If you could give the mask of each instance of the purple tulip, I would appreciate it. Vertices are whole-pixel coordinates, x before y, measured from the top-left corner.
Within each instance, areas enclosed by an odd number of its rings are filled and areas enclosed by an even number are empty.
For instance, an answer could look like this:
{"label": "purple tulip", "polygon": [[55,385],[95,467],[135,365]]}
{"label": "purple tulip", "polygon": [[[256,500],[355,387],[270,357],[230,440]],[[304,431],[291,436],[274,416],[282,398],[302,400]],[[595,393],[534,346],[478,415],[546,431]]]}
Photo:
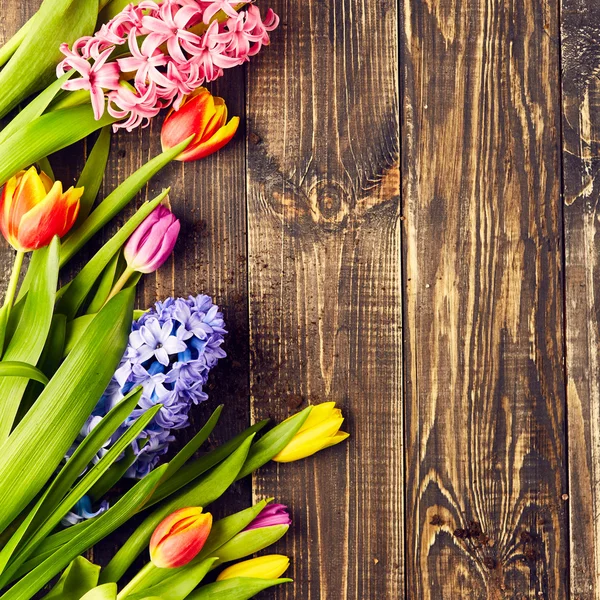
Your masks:
{"label": "purple tulip", "polygon": [[160,204],[141,224],[130,237],[124,248],[124,256],[130,270],[145,273],[155,272],[166,260],[170,255],[175,245],[180,229],[180,222],[166,206]]}
{"label": "purple tulip", "polygon": [[280,504],[270,504],[265,507],[250,524],[246,527],[246,531],[254,529],[279,525],[291,525],[291,520],[288,508],[284,505]]}

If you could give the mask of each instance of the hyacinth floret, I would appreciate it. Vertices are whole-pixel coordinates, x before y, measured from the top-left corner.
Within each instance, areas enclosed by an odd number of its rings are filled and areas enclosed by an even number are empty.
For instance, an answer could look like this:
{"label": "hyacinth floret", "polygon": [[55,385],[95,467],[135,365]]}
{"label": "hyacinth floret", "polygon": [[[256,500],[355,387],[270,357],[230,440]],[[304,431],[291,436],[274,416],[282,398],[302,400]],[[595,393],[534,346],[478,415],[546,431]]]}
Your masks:
{"label": "hyacinth floret", "polygon": [[57,68],[58,77],[74,69],[79,75],[63,83],[63,90],[89,90],[95,118],[100,119],[105,110],[120,122],[113,124],[114,129],[124,128],[130,131],[139,126],[144,126],[164,108],[171,106],[178,111],[185,96],[204,84],[220,77],[226,69],[240,65],[259,52],[262,46],[269,44],[269,33],[278,26],[279,18],[270,8],[263,20],[257,7],[248,2],[239,10],[240,0],[164,0],[160,3],[145,0],[136,5],[131,4],[91,36],[82,37],[69,47],[65,43],[60,48],[65,57]]}
{"label": "hyacinth floret", "polygon": [[222,314],[209,296],[198,295],[157,302],[154,307],[133,323],[127,348],[114,377],[81,431],[76,444],[70,450],[68,456],[113,407],[119,403],[132,389],[141,386],[143,391],[137,406],[128,419],[98,453],[95,462],[101,458],[137,417],[156,404],[162,404],[162,408],[135,441],[132,447],[136,459],[126,473],[126,477],[143,478],[155,467],[174,439],[172,431],[189,426],[189,413],[192,406],[204,401],[208,398],[204,390],[210,370],[226,355],[222,347],[226,330]]}

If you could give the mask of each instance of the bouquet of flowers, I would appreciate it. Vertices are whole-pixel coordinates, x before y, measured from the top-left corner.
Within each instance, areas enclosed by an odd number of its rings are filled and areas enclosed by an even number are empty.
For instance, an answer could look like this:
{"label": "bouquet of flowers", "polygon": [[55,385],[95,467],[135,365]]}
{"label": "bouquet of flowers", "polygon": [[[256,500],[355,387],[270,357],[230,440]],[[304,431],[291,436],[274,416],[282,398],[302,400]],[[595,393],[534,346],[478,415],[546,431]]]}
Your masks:
{"label": "bouquet of flowers", "polygon": [[[202,453],[201,448],[215,427],[223,407],[219,406],[194,438],[168,462],[164,458],[177,431],[188,426],[190,408],[208,398],[205,390],[210,371],[225,354],[223,346],[227,330],[223,314],[209,296],[195,293],[185,298],[167,298],[146,310],[134,311],[135,288],[141,277],[160,268],[173,251],[181,227],[169,204],[168,189],[146,203],[65,283],[61,270],[170,160],[196,161],[218,150],[233,138],[240,120],[228,117],[226,103],[202,87],[259,52],[279,22],[272,10],[263,17],[255,4],[230,0],[172,0],[132,2],[85,0],[45,0],[37,13],[0,52],[0,115],[22,106],[0,132],[0,231],[15,250],[15,261],[0,316],[0,600],[28,600],[62,572],[62,576],[45,598],[84,598],[88,600],[250,598],[264,589],[290,580],[280,578],[289,564],[288,557],[270,555],[239,561],[270,546],[287,532],[290,522],[287,507],[266,500],[214,523],[206,509],[234,483],[270,461],[287,462],[302,459],[346,439],[341,412],[331,401],[307,408],[259,436],[267,422],[255,424],[222,445]],[[161,130],[162,151],[98,202],[97,198],[109,154],[111,132],[146,126],[162,109],[169,109]],[[76,184],[67,189],[53,175],[47,156],[99,130],[98,137]],[[80,556],[140,512],[145,517],[104,569]],[[151,560],[137,575],[124,582],[127,570],[147,547]],[[203,580],[225,563],[233,563],[207,584]],[[124,478],[134,481],[126,490],[116,485]],[[26,254],[30,256],[25,276],[20,278]]]}

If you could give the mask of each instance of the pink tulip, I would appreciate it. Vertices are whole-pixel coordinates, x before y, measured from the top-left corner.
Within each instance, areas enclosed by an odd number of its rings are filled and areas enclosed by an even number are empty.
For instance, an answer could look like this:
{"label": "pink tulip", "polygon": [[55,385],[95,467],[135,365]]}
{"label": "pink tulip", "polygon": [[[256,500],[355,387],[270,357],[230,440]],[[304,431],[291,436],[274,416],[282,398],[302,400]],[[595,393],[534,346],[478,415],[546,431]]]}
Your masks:
{"label": "pink tulip", "polygon": [[141,224],[131,236],[125,246],[124,254],[129,270],[145,273],[155,272],[169,257],[175,245],[180,229],[180,222],[166,206],[160,204]]}
{"label": "pink tulip", "polygon": [[250,524],[246,527],[245,531],[267,527],[282,525],[291,525],[291,520],[288,508],[282,504],[270,504],[265,507]]}

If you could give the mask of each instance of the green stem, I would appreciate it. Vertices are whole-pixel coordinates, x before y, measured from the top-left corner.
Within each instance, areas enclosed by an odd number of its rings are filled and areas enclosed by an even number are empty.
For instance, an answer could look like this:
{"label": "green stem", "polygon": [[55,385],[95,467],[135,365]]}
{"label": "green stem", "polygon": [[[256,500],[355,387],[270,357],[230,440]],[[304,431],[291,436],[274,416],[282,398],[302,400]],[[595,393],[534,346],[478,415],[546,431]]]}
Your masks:
{"label": "green stem", "polygon": [[123,273],[113,287],[111,291],[106,300],[105,304],[114,297],[117,293],[121,291],[129,279],[136,271],[127,266]]}
{"label": "green stem", "polygon": [[117,596],[117,600],[123,600],[126,596],[132,592],[137,588],[139,589],[139,584],[149,573],[153,571],[155,567],[152,562],[149,562],[139,571],[123,589]]}

